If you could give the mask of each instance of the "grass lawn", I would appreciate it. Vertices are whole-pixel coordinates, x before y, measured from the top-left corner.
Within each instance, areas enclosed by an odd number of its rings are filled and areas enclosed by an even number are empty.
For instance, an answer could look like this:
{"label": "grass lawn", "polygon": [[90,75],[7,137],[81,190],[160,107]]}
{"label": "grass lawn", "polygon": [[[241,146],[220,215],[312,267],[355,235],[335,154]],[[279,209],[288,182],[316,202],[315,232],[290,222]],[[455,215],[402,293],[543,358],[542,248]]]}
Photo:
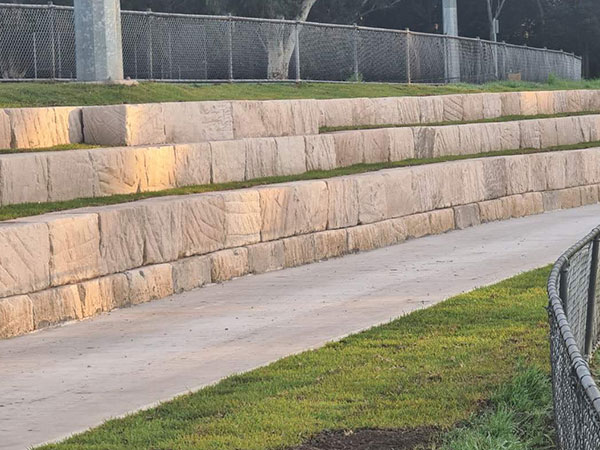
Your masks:
{"label": "grass lawn", "polygon": [[313,98],[318,99],[339,98],[436,95],[457,93],[500,92],[531,90],[584,89],[600,89],[600,80],[590,80],[577,82],[552,79],[547,83],[507,82],[498,82],[481,85],[457,84],[443,85],[365,83],[349,83],[345,84],[333,83],[266,83],[262,84],[240,83],[207,84],[142,82],[137,86],[101,85],[96,84],[27,82],[17,83],[0,83],[0,108],[17,107],[91,105],[137,103],[242,99],[252,100]]}
{"label": "grass lawn", "polygon": [[263,368],[229,378],[216,385],[123,419],[110,421],[98,428],[44,449],[243,449],[247,450],[280,449],[298,445],[325,430],[342,430],[344,436],[361,429],[413,429],[417,427],[432,427],[443,432],[461,424],[460,428],[440,437],[441,443],[436,448],[463,450],[534,449],[552,448],[549,418],[548,334],[545,285],[550,268],[543,268],[488,287],[458,296],[445,302],[316,350],[289,357]]}
{"label": "grass lawn", "polygon": [[453,155],[433,158],[419,159],[411,159],[395,162],[362,164],[326,171],[312,171],[297,175],[269,177],[240,182],[191,186],[158,191],[115,195],[105,197],[83,198],[65,201],[42,203],[28,203],[4,206],[0,207],[0,221],[9,220],[54,212],[87,207],[102,206],[139,201],[144,199],[180,195],[185,195],[248,188],[257,186],[306,180],[315,180],[371,172],[385,169],[414,166],[469,159],[561,151],[599,147],[600,142],[585,143],[544,149],[522,149],[483,153],[471,155]]}

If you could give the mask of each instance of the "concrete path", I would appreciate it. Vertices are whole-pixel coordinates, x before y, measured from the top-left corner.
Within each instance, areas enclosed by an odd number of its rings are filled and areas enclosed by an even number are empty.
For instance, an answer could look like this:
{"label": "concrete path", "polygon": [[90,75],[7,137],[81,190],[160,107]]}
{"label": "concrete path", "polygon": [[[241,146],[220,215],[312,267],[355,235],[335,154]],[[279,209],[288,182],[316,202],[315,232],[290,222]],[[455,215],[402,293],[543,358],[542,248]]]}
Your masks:
{"label": "concrete path", "polygon": [[290,354],[302,351],[430,305],[454,295],[552,262],[565,249],[600,223],[600,205],[485,225],[462,231],[410,241],[402,245],[275,273],[247,277],[133,308],[121,310],[86,321],[0,342],[0,449],[18,449],[63,437],[99,424],[103,421],[201,387],[234,373],[246,371]]}

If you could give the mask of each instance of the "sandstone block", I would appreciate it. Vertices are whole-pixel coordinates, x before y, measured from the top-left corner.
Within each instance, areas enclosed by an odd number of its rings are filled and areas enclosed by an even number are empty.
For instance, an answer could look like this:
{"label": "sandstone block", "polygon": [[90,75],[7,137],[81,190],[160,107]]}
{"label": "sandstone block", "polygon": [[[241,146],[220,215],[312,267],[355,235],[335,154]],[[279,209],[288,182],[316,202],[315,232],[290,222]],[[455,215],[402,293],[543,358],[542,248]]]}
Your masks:
{"label": "sandstone block", "polygon": [[356,98],[352,103],[352,123],[359,126],[368,125],[376,125],[378,120],[379,119],[384,120],[383,116],[379,114],[375,99],[369,98]]}
{"label": "sandstone block", "polygon": [[398,107],[400,120],[398,124],[401,125],[415,125],[420,123],[421,118],[421,114],[420,109],[421,105],[419,99],[416,97],[402,97],[398,99]]}
{"label": "sandstone block", "polygon": [[417,97],[419,103],[420,115],[420,124],[439,123],[443,122],[444,118],[444,104],[443,99],[439,96],[431,96],[429,97]]}
{"label": "sandstone block", "polygon": [[544,212],[543,201],[543,196],[539,193],[529,193],[525,194],[506,197],[509,209],[509,216],[514,218],[525,217],[531,215],[540,214]]}
{"label": "sandstone block", "polygon": [[325,260],[341,256],[348,253],[348,247],[347,230],[332,230],[314,234],[315,250],[315,256],[316,260]]}
{"label": "sandstone block", "polygon": [[172,273],[174,293],[179,293],[189,291],[203,286],[212,282],[212,264],[210,256],[201,256],[199,257],[194,257],[181,259],[172,263]]}
{"label": "sandstone block", "polygon": [[391,141],[390,134],[388,129],[382,128],[384,129],[363,130],[361,132],[363,136],[362,144],[364,152],[364,163],[374,163],[387,162],[390,160],[391,148]]}
{"label": "sandstone block", "polygon": [[413,130],[415,153],[415,158],[420,159],[425,159],[432,158],[434,153],[434,148],[436,141],[436,128],[432,127],[415,127]]}
{"label": "sandstone block", "polygon": [[42,154],[29,154],[24,153],[20,154],[0,155],[0,201],[2,205],[6,205],[24,203],[43,203],[48,201],[48,169],[47,156]]}
{"label": "sandstone block", "polygon": [[285,264],[286,268],[296,267],[302,265],[311,263],[317,260],[316,256],[315,239],[314,234],[309,234],[288,238],[283,240]]}
{"label": "sandstone block", "polygon": [[147,186],[145,190],[152,191],[156,191],[168,189],[176,187],[176,172],[175,174],[176,162],[174,148],[171,146],[162,146],[160,147],[152,147],[144,149],[144,163]]}
{"label": "sandstone block", "polygon": [[364,163],[364,143],[362,131],[348,131],[344,132],[334,133],[333,136],[335,144],[336,160],[336,167],[348,167],[354,165]]}
{"label": "sandstone block", "polygon": [[581,200],[582,206],[596,204],[600,201],[599,196],[599,192],[597,184],[592,186],[584,186],[580,187],[581,196]]}
{"label": "sandstone block", "polygon": [[224,200],[225,216],[225,247],[238,247],[253,244],[260,242],[261,224],[261,213],[260,196],[257,190],[248,190],[230,191],[224,191],[222,194]]}
{"label": "sandstone block", "polygon": [[431,234],[431,224],[430,217],[428,213],[422,213],[405,217],[400,219],[404,225],[407,239],[411,239],[423,237]]}
{"label": "sandstone block", "polygon": [[281,101],[233,101],[232,106],[234,135],[236,139],[252,137],[261,137],[313,135],[319,133],[320,112],[317,102],[313,100],[285,100]]}
{"label": "sandstone block", "polygon": [[248,247],[249,273],[259,274],[283,269],[285,266],[284,246],[283,241],[274,241],[252,245]]}
{"label": "sandstone block", "polygon": [[125,273],[129,286],[129,297],[131,305],[135,305],[167,297],[173,294],[174,290],[172,274],[172,269],[170,264],[161,264],[159,265],[149,266],[134,270],[129,271]]}
{"label": "sandstone block", "polygon": [[[582,167],[577,167],[577,155],[566,155],[561,152],[544,154],[546,161],[545,165],[546,173],[541,175],[546,177],[546,189],[550,190],[563,189],[571,183],[575,186],[583,184],[583,177],[584,171]],[[568,161],[572,162],[569,165]]]}
{"label": "sandstone block", "polygon": [[322,181],[310,181],[259,188],[262,217],[262,241],[268,241],[300,234],[312,233],[325,230],[327,225],[328,209],[328,197],[327,184]]}
{"label": "sandstone block", "polygon": [[406,239],[406,233],[403,221],[393,220],[386,220],[386,221],[359,226],[347,229],[348,237],[348,248],[350,252],[366,251],[393,245],[400,243]]}
{"label": "sandstone block", "polygon": [[446,95],[442,97],[444,108],[443,122],[456,122],[463,121],[464,115],[464,95],[459,94],[457,95]]}
{"label": "sandstone block", "polygon": [[91,160],[95,175],[98,180],[97,191],[97,196],[104,196],[140,192],[147,188],[147,181],[145,173],[145,165],[144,150],[135,148],[112,148],[99,151],[91,151],[88,153]]}
{"label": "sandstone block", "polygon": [[481,219],[478,204],[470,204],[468,205],[459,206],[454,208],[454,215],[456,224],[456,228],[460,230],[479,225],[481,224]]}
{"label": "sandstone block", "polygon": [[481,138],[482,136],[481,145],[481,152],[486,153],[500,151],[502,148],[501,131],[502,129],[499,123],[484,123],[480,124],[481,130]]}
{"label": "sandstone block", "polygon": [[539,120],[525,120],[520,122],[521,149],[537,149],[541,148],[541,129]]}
{"label": "sandstone block", "polygon": [[[11,134],[11,144],[12,148],[27,149],[49,147],[71,143],[71,137],[74,143],[79,142],[80,124],[77,120],[78,108],[19,108],[17,109],[6,109],[5,112],[8,116],[10,122]],[[72,113],[76,118],[70,119]],[[73,130],[69,130],[72,126]]]}
{"label": "sandstone block", "polygon": [[548,212],[557,210],[561,209],[561,206],[559,198],[559,191],[547,191],[542,193],[542,198],[544,211]]}
{"label": "sandstone block", "polygon": [[212,182],[216,184],[221,183],[225,183],[237,181],[244,181],[246,176],[247,144],[245,140],[236,140],[234,141],[215,141],[211,142],[212,171]]}
{"label": "sandstone block", "polygon": [[413,191],[412,172],[409,168],[404,170],[392,170],[379,172],[383,178],[385,193],[386,209],[385,218],[395,218],[416,213],[419,207],[419,201],[415,198],[415,194]]}
{"label": "sandstone block", "polygon": [[101,274],[100,247],[100,236],[98,218],[97,214],[62,214],[58,215],[51,215],[46,219],[52,252],[50,256],[50,286],[59,286],[97,277]]}
{"label": "sandstone block", "polygon": [[464,96],[464,121],[475,121],[480,120],[484,118],[484,98],[483,94],[468,94]]}
{"label": "sandstone block", "polygon": [[460,139],[461,154],[476,154],[481,153],[484,146],[483,140],[482,129],[478,124],[467,124],[458,126]]}
{"label": "sandstone block", "polygon": [[356,124],[352,123],[353,117],[349,112],[353,110],[354,99],[329,99],[325,100],[318,100],[317,103],[320,117],[319,122],[319,127],[334,127],[351,126]]}
{"label": "sandstone block", "polygon": [[518,122],[506,122],[497,124],[500,129],[500,150],[515,150],[520,149],[521,136],[520,135],[520,126]]}
{"label": "sandstone block", "polygon": [[400,111],[398,107],[399,97],[389,97],[387,98],[374,98],[370,99],[374,109],[374,125],[384,125],[397,124],[401,123]]}
{"label": "sandstone block", "polygon": [[319,135],[305,136],[306,160],[308,171],[327,170],[331,170],[337,168],[335,141],[332,135],[323,134]]}
{"label": "sandstone block", "polygon": [[28,295],[32,302],[34,328],[39,329],[71,320],[77,320],[83,318],[83,313],[80,299],[78,289],[76,285],[72,285],[50,289]]}
{"label": "sandstone block", "polygon": [[304,136],[296,136],[294,137],[280,137],[275,139],[276,145],[275,174],[279,176],[283,176],[301,174],[307,172],[306,152]]}
{"label": "sandstone block", "polygon": [[211,151],[211,147],[209,143],[198,143],[196,144],[179,144],[174,146],[175,164],[175,182],[177,187],[211,184],[211,166],[212,162]]}
{"label": "sandstone block", "polygon": [[558,145],[574,145],[583,142],[583,132],[577,117],[565,117],[554,119],[556,123],[557,133]]}
{"label": "sandstone block", "polygon": [[538,114],[538,107],[537,92],[519,92],[520,101],[521,115],[526,116],[534,116]]}
{"label": "sandstone block", "polygon": [[0,276],[0,297],[4,297],[37,291],[48,288],[50,279],[49,269],[50,253],[50,246],[48,228],[46,224],[29,222],[25,219],[20,221],[0,223]]}
{"label": "sandstone block", "polygon": [[251,139],[246,139],[246,179],[249,180],[260,178],[271,177],[277,175],[277,144],[274,138],[253,138]]}
{"label": "sandstone block", "polygon": [[190,102],[168,103],[162,104],[164,119],[164,125],[167,143],[195,143],[216,140],[228,140],[234,138],[232,108],[231,103],[226,101],[206,101],[201,102]]}
{"label": "sandstone block", "polygon": [[518,92],[511,92],[509,93],[504,93],[500,94],[501,101],[502,107],[502,116],[517,116],[521,115],[521,106],[520,97]]}
{"label": "sandstone block", "polygon": [[460,131],[458,127],[454,126],[443,126],[435,128],[435,132],[432,156],[437,157],[460,154],[461,147],[460,142]]}
{"label": "sandstone block", "polygon": [[583,110],[583,106],[581,94],[581,91],[577,90],[568,90],[564,92],[566,92],[568,105],[568,112],[580,112]]}
{"label": "sandstone block", "polygon": [[540,128],[540,146],[545,149],[557,146],[558,144],[558,135],[556,125],[556,121],[553,119],[543,119],[538,121]]}
{"label": "sandstone block", "polygon": [[427,213],[429,220],[431,228],[431,234],[442,234],[450,231],[455,229],[455,224],[454,209],[445,209],[443,210],[438,210]]}
{"label": "sandstone block", "polygon": [[90,151],[78,150],[73,151],[57,152],[50,152],[46,154],[48,174],[48,201],[61,201],[82,198],[93,198],[99,190],[99,180],[91,159]]}
{"label": "sandstone block", "polygon": [[391,128],[388,130],[390,138],[390,162],[402,161],[402,160],[415,158],[415,145],[413,132],[410,128],[407,127],[403,128]]}
{"label": "sandstone block", "polygon": [[547,190],[547,181],[546,177],[548,160],[544,154],[533,154],[528,157],[529,163],[529,177],[530,185],[528,191],[539,192]]}
{"label": "sandstone block", "polygon": [[537,91],[536,94],[537,106],[538,104],[537,110],[538,114],[551,115],[555,114],[555,110],[554,99],[553,93],[548,91]]}
{"label": "sandstone block", "polygon": [[515,155],[506,159],[506,178],[507,186],[506,191],[507,195],[521,194],[529,191],[531,184],[530,178],[531,174],[530,159],[528,156]]}
{"label": "sandstone block", "polygon": [[5,111],[0,109],[0,149],[7,149],[11,148],[11,133],[10,120],[8,115]]}
{"label": "sandstone block", "polygon": [[596,116],[582,116],[578,117],[579,127],[581,128],[583,141],[581,142],[592,142],[600,140],[600,131],[599,127],[600,123],[600,116],[594,115]]}
{"label": "sandstone block", "polygon": [[481,220],[482,223],[485,223],[502,220],[508,220],[511,216],[511,210],[510,205],[506,197],[500,199],[490,200],[479,203],[479,207]]}
{"label": "sandstone block", "polygon": [[[177,260],[183,250],[183,205],[184,201],[166,198],[157,198],[141,202],[133,207],[125,216],[128,223],[130,218],[136,224],[139,235],[134,236],[141,239],[143,252],[142,265],[158,264]],[[127,268],[134,268],[140,265],[135,265]],[[101,228],[105,222],[101,220]]]}
{"label": "sandstone block", "polygon": [[500,95],[495,93],[483,93],[483,119],[493,119],[498,118],[502,116],[502,100]]}
{"label": "sandstone block", "polygon": [[17,296],[0,299],[0,339],[4,339],[24,334],[34,330],[33,313],[32,303],[29,296]]}
{"label": "sandstone block", "polygon": [[355,177],[358,196],[359,216],[359,224],[367,224],[375,222],[379,222],[389,218],[387,215],[388,209],[385,185],[386,187],[385,178],[381,173],[375,172],[368,173]]}
{"label": "sandstone block", "polygon": [[56,120],[57,134],[58,138],[57,143],[52,145],[59,145],[62,143],[81,143],[84,141],[83,130],[83,125],[82,108],[78,107],[56,107],[54,109]]}
{"label": "sandstone block", "polygon": [[569,109],[569,102],[568,95],[566,91],[555,91],[551,94],[553,94],[554,105],[554,109],[555,113],[559,114],[571,112]]}
{"label": "sandstone block", "polygon": [[219,193],[213,194],[205,194],[191,197],[187,197],[181,201],[182,209],[182,246],[180,252],[179,257],[186,257],[206,254],[223,249],[226,241],[226,210],[224,197]]}
{"label": "sandstone block", "polygon": [[328,193],[328,229],[334,229],[350,227],[358,224],[359,216],[358,191],[357,185],[354,177],[339,177],[326,180]]}
{"label": "sandstone block", "polygon": [[92,317],[103,312],[107,312],[119,307],[125,306],[129,304],[129,288],[127,276],[123,274],[116,274],[109,276],[100,278],[80,283],[77,286],[82,309],[82,318]]}
{"label": "sandstone block", "polygon": [[248,250],[245,248],[237,248],[239,249],[224,250],[210,255],[212,263],[212,281],[217,283],[222,282],[243,276],[249,273],[248,254]]}

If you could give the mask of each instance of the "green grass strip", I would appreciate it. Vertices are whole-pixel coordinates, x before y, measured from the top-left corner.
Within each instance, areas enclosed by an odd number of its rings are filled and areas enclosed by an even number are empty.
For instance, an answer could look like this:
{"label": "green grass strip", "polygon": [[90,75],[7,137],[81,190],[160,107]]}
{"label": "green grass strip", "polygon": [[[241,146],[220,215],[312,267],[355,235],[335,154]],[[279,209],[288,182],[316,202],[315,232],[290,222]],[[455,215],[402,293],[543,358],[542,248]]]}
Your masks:
{"label": "green grass strip", "polygon": [[320,127],[320,133],[322,134],[343,131],[365,130],[387,128],[427,127],[434,127],[471,124],[496,123],[544,119],[558,118],[578,116],[593,115],[600,114],[600,111],[584,111],[582,112],[549,114],[527,115],[516,115],[504,116],[496,118],[484,119],[472,121],[452,121],[420,124],[393,124],[371,125],[342,126],[338,127]]}
{"label": "green grass strip", "polygon": [[312,99],[348,98],[369,97],[418,96],[491,92],[504,92],[546,90],[600,89],[600,80],[587,80],[579,82],[553,79],[546,83],[510,82],[497,82],[480,85],[466,84],[433,85],[417,84],[353,83],[342,84],[338,83],[249,83],[231,84],[171,83],[143,82],[136,86],[101,85],[74,83],[42,83],[38,82],[14,83],[0,83],[0,107],[7,108],[50,106],[129,104],[161,102],[224,100]]}
{"label": "green grass strip", "polygon": [[500,156],[521,155],[591,148],[600,146],[600,141],[573,145],[554,147],[547,149],[524,149],[482,153],[471,155],[455,155],[422,159],[410,159],[397,162],[362,164],[326,171],[312,171],[297,175],[260,178],[247,181],[218,184],[200,185],[150,192],[116,195],[93,198],[83,198],[65,201],[42,203],[25,203],[0,207],[0,221],[10,220],[53,212],[69,210],[80,208],[111,205],[138,201],[150,198],[181,195],[186,195],[248,188],[258,186],[296,181],[325,179],[343,176],[377,171],[385,169],[425,165],[444,162]]}
{"label": "green grass strip", "polygon": [[[549,267],[523,274],[498,284],[458,296],[429,309],[420,311],[316,350],[285,358],[266,367],[226,379],[216,385],[123,419],[109,421],[100,427],[56,445],[47,445],[44,449],[123,449],[272,450],[297,445],[324,430],[355,430],[363,428],[399,429],[431,426],[449,430],[456,424],[467,420],[497,393],[499,387],[513,378],[522,369],[521,360],[547,376],[549,369],[547,345],[548,334],[545,286]],[[531,377],[523,379],[505,393],[496,394],[498,404],[511,405],[515,421],[529,434],[519,414],[533,402],[546,397],[537,390],[547,388]],[[517,401],[514,396],[529,382],[535,383],[527,397]],[[535,428],[546,419],[532,411]]]}
{"label": "green grass strip", "polygon": [[99,146],[86,144],[65,144],[51,147],[40,148],[26,149],[0,149],[0,154],[8,154],[31,153],[61,151],[73,150],[92,149],[99,148]]}

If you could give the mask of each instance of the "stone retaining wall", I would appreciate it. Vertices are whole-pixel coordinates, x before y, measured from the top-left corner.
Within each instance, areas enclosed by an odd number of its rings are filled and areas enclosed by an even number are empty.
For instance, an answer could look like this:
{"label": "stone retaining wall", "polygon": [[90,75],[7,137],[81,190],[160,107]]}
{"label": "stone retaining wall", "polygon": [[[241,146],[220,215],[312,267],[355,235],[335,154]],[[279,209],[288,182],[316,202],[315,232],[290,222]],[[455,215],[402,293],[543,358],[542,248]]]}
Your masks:
{"label": "stone retaining wall", "polygon": [[0,223],[0,337],[10,337],[67,320],[89,317],[114,308],[148,301],[193,288],[208,282],[218,282],[249,273],[259,273],[397,243],[407,238],[462,228],[480,223],[598,202],[600,178],[600,148],[565,152],[499,157],[387,170],[360,175],[268,186],[236,191],[153,199],[127,204],[57,213]]}
{"label": "stone retaining wall", "polygon": [[397,124],[402,125],[427,124],[451,121],[471,121],[515,115],[528,115],[600,111],[600,91],[590,90],[567,91],[474,94],[422,97],[409,97],[314,100],[238,101],[165,103],[87,107],[0,109],[0,148],[39,148],[81,142],[109,146],[125,146],[188,143],[258,137],[296,136],[317,134],[320,127],[328,127]]}
{"label": "stone retaining wall", "polygon": [[408,159],[471,154],[529,148],[539,148],[596,141],[600,140],[600,115],[508,122],[424,127],[389,128],[351,131],[300,137],[258,138],[153,147],[129,147],[53,152],[0,155],[0,205],[39,202],[57,201],[161,190],[178,187],[249,180],[265,177],[301,174],[313,170],[329,170],[361,163],[393,162]]}

